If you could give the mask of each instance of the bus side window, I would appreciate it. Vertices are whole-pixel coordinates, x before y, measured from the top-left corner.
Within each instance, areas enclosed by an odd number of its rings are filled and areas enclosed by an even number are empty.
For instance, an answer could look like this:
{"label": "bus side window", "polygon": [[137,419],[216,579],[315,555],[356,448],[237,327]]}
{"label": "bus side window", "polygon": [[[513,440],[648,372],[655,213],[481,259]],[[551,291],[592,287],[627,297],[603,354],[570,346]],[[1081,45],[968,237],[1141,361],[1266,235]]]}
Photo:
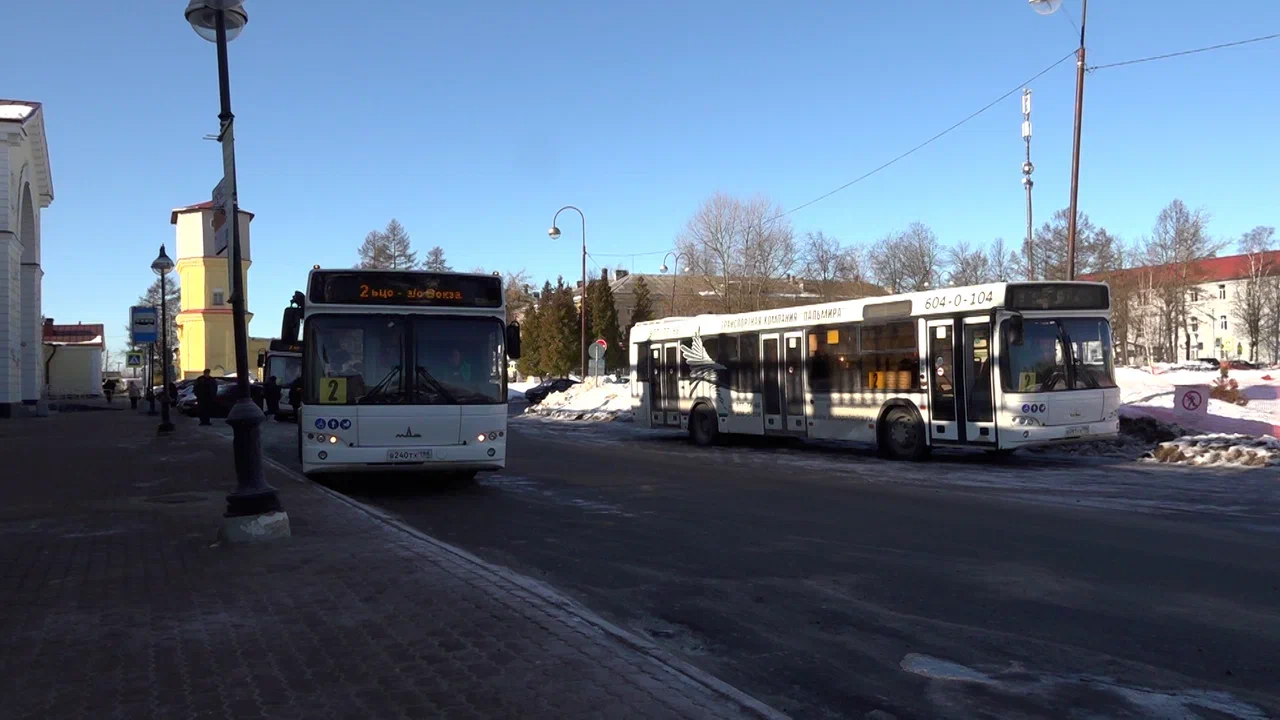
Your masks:
{"label": "bus side window", "polygon": [[637,380],[643,382],[647,382],[649,374],[649,343],[646,342],[636,345],[636,362],[635,371]]}
{"label": "bus side window", "polygon": [[740,336],[740,358],[737,368],[737,390],[741,392],[754,393],[759,392],[760,379],[759,358],[759,336],[755,333],[747,333]]}
{"label": "bus side window", "polygon": [[716,363],[724,369],[717,370],[716,381],[717,386],[729,389],[733,381],[733,369],[736,362],[738,350],[738,336],[726,335],[719,338],[718,350],[713,357]]}

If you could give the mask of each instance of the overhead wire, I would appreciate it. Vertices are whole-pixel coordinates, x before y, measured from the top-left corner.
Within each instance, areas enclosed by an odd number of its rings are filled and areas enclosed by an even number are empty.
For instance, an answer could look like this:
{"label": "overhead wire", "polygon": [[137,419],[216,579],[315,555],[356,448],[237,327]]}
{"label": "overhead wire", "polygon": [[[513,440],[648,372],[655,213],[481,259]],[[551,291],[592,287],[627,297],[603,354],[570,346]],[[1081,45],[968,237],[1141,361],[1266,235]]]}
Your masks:
{"label": "overhead wire", "polygon": [[1280,33],[1267,35],[1176,52],[1104,64],[1090,66],[1086,69],[1090,72],[1102,69],[1106,69],[1143,63],[1185,56],[1276,39],[1280,38]]}

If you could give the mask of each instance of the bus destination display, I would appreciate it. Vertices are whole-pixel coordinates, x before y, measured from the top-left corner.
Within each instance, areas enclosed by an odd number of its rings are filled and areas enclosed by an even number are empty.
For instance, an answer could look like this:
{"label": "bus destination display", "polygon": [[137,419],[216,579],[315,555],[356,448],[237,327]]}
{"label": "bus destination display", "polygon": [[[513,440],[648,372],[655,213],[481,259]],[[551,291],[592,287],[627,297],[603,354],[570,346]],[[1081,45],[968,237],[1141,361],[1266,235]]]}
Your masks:
{"label": "bus destination display", "polygon": [[312,274],[309,302],[326,304],[479,307],[502,307],[501,279],[497,277],[454,275],[417,272],[372,272],[346,271],[342,272],[316,272]]}
{"label": "bus destination display", "polygon": [[1012,285],[1008,287],[1007,307],[1012,310],[1105,310],[1109,308],[1108,288],[1104,285],[1060,284]]}

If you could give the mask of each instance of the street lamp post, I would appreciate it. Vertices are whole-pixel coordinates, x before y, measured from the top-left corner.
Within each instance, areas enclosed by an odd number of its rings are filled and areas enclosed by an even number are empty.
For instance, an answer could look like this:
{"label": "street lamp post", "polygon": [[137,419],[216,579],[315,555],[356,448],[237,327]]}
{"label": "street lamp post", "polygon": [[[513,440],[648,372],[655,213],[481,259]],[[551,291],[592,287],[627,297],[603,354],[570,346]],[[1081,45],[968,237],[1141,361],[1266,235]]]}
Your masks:
{"label": "street lamp post", "polygon": [[587,371],[587,337],[586,333],[587,319],[587,251],[585,225],[585,216],[579,208],[571,205],[566,205],[557,211],[553,217],[552,225],[548,232],[549,237],[554,241],[561,236],[561,232],[556,223],[559,214],[565,210],[570,209],[578,213],[582,221],[582,256],[581,260],[582,276],[580,316],[581,321],[580,350],[580,376],[585,382]]}
{"label": "street lamp post", "polygon": [[154,416],[157,414],[155,403],[156,402],[154,388],[154,342],[148,348],[147,379],[147,384],[148,416]]}
{"label": "street lamp post", "polygon": [[159,434],[169,434],[175,429],[170,417],[170,398],[168,390],[170,379],[170,370],[168,336],[167,307],[167,273],[173,269],[174,263],[167,255],[164,244],[161,244],[158,257],[151,263],[151,269],[159,275],[161,283],[160,292],[161,318],[161,357],[163,380],[163,391],[161,399],[161,421],[158,427]]}
{"label": "street lamp post", "polygon": [[[1085,44],[1088,0],[1082,0],[1081,19],[1079,29],[1079,46],[1077,52],[1077,73],[1075,99],[1075,108],[1069,214],[1067,236],[1067,280],[1074,280],[1076,267],[1076,240],[1079,174],[1082,116],[1086,62],[1086,48]],[[1061,5],[1061,0],[1029,0],[1032,9],[1039,14],[1048,15],[1056,11]]]}
{"label": "street lamp post", "polygon": [[676,281],[678,277],[680,269],[680,261],[686,258],[682,252],[672,251],[667,253],[664,257],[660,272],[667,272],[668,268],[666,260],[674,255],[673,262],[673,272],[671,294],[671,315],[675,316],[676,286]]}
{"label": "street lamp post", "polygon": [[216,44],[220,99],[220,141],[223,147],[224,182],[228,206],[225,222],[230,223],[229,261],[231,278],[233,329],[238,399],[228,414],[227,423],[233,428],[233,446],[237,485],[235,491],[227,497],[226,518],[247,517],[279,512],[282,508],[276,490],[267,484],[263,470],[261,425],[266,416],[253,401],[248,366],[246,298],[239,227],[234,156],[234,116],[231,110],[227,44],[240,34],[249,20],[240,0],[191,0],[184,15],[199,36]]}

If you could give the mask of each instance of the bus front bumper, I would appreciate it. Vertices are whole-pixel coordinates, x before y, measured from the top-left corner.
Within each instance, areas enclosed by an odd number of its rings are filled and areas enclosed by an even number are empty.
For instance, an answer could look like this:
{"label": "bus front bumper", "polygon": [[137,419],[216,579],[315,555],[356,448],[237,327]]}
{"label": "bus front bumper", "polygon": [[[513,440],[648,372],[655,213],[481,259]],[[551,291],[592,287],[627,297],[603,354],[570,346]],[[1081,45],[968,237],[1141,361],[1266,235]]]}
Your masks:
{"label": "bus front bumper", "polygon": [[1119,435],[1119,418],[1075,425],[1014,427],[1000,429],[999,447],[1008,449],[1050,444],[1061,444],[1113,439]]}
{"label": "bus front bumper", "polygon": [[387,447],[352,447],[339,444],[323,445],[304,441],[302,463],[304,473],[377,472],[409,472],[442,473],[501,470],[505,467],[505,442],[499,441],[464,445]]}

